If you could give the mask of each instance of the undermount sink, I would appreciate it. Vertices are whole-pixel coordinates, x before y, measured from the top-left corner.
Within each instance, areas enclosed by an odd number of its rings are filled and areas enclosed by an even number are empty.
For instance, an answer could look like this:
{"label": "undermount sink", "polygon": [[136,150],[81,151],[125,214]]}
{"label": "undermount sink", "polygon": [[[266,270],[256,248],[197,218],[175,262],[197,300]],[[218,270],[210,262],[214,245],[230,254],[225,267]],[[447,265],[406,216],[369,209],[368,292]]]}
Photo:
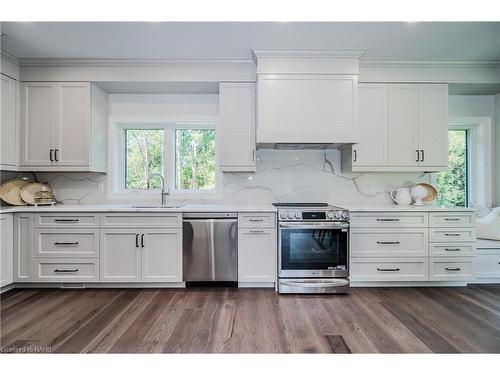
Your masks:
{"label": "undermount sink", "polygon": [[132,206],[132,208],[141,209],[162,209],[175,208],[179,208],[182,206],[178,205],[176,206],[172,205],[168,205],[164,206],[160,205],[135,205],[137,206]]}

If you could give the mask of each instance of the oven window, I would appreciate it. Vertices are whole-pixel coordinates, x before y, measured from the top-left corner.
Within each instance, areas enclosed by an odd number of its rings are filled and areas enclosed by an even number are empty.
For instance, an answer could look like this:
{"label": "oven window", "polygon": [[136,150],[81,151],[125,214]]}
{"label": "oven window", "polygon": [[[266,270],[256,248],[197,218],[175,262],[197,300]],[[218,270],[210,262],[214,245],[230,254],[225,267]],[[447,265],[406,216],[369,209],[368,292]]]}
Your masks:
{"label": "oven window", "polygon": [[344,232],[340,229],[281,229],[281,266],[282,270],[347,270],[347,237],[348,233]]}

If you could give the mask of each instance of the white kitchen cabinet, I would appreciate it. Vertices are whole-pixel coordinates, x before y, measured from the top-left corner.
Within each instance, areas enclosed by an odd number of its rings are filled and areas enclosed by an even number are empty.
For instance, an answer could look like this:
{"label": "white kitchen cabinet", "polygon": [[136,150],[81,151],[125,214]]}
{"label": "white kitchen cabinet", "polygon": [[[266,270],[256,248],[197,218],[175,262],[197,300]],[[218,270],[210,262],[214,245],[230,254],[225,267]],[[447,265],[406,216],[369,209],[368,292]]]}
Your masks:
{"label": "white kitchen cabinet", "polygon": [[101,172],[106,170],[107,103],[106,94],[94,85],[87,82],[26,82],[22,84],[21,133],[21,162],[23,167],[29,167],[34,170],[95,171]]}
{"label": "white kitchen cabinet", "polygon": [[445,168],[448,164],[448,86],[445,84],[427,84],[418,86],[419,96],[418,103],[419,113],[418,138],[420,157],[419,162],[419,166],[424,167],[432,167]]}
{"label": "white kitchen cabinet", "polygon": [[353,143],[359,141],[357,118],[357,75],[326,75],[304,74],[286,75],[288,74],[272,75],[263,74],[258,76],[257,85],[257,143],[263,145],[281,143]]}
{"label": "white kitchen cabinet", "polygon": [[13,259],[14,249],[13,236],[14,238],[13,229],[14,231],[13,222],[13,214],[0,214],[0,233],[1,237],[0,240],[1,244],[0,261],[1,266],[0,271],[0,287],[3,287],[12,283],[13,281],[14,266]]}
{"label": "white kitchen cabinet", "polygon": [[220,169],[224,172],[250,172],[255,171],[255,94],[255,83],[221,83],[219,86],[219,119],[218,123],[220,142]]}
{"label": "white kitchen cabinet", "polygon": [[389,85],[388,124],[388,138],[387,142],[388,152],[388,166],[394,166],[414,167],[418,166],[419,155],[418,136],[418,102],[419,94],[418,85],[414,84],[398,84],[394,85]]}
{"label": "white kitchen cabinet", "polygon": [[18,109],[17,91],[17,81],[5,75],[0,74],[1,80],[1,103],[0,148],[0,165],[3,170],[15,169],[19,163],[18,134],[18,127],[17,123],[18,119],[17,113]]}
{"label": "white kitchen cabinet", "polygon": [[385,84],[365,83],[359,85],[359,117],[360,137],[361,141],[357,144],[342,146],[341,151],[341,165],[343,171],[366,172],[442,171],[447,169],[448,165],[448,86],[444,84]]}
{"label": "white kitchen cabinet", "polygon": [[34,213],[14,213],[14,282],[25,282],[32,281],[34,276],[33,271],[34,234]]}
{"label": "white kitchen cabinet", "polygon": [[353,155],[349,158],[345,157],[342,161],[351,161],[350,167],[369,166],[382,167],[387,165],[387,130],[388,108],[388,86],[385,84],[359,84],[358,88],[359,126],[362,131],[360,131],[360,141],[347,149]]}
{"label": "white kitchen cabinet", "polygon": [[181,230],[169,229],[144,229],[141,234],[141,252],[142,274],[141,280],[144,282],[182,282],[182,239]]}
{"label": "white kitchen cabinet", "polygon": [[276,233],[276,229],[238,229],[238,283],[274,283],[276,280],[276,262],[277,254]]}
{"label": "white kitchen cabinet", "polygon": [[101,230],[100,239],[100,282],[141,282],[141,259],[140,232],[129,229],[108,229]]}

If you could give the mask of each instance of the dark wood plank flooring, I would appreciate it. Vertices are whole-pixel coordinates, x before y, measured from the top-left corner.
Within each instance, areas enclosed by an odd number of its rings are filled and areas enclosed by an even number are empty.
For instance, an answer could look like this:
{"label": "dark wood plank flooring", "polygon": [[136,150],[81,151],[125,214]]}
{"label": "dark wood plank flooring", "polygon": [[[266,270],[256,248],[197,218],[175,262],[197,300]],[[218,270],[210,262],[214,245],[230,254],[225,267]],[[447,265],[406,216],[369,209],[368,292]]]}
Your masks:
{"label": "dark wood plank flooring", "polygon": [[452,288],[353,288],[350,295],[313,296],[301,295],[279,295],[270,290],[228,289],[141,289],[33,290],[19,289],[7,292],[0,296],[1,317],[0,345],[3,352],[35,347],[47,352],[66,353],[362,353],[460,353],[500,353],[500,284]]}

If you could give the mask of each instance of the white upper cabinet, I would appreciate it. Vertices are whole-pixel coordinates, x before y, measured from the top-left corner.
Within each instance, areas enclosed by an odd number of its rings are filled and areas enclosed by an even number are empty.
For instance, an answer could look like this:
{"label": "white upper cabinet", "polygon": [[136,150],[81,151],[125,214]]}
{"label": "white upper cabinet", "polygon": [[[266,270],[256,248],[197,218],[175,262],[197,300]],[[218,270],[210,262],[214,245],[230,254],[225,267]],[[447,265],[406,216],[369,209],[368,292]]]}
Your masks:
{"label": "white upper cabinet", "polygon": [[220,142],[220,169],[224,172],[250,172],[255,171],[255,83],[221,83],[219,87],[219,122],[218,122]]}
{"label": "white upper cabinet", "polygon": [[418,166],[418,89],[418,85],[410,84],[398,84],[396,85],[389,85],[388,127],[388,162],[390,166]]}
{"label": "white upper cabinet", "polygon": [[257,144],[263,148],[280,143],[294,143],[303,144],[310,143],[331,144],[354,143],[359,141],[357,114],[358,98],[359,50],[327,51],[254,51],[257,62]]}
{"label": "white upper cabinet", "polygon": [[0,139],[1,143],[0,148],[0,164],[3,169],[11,169],[17,166],[19,157],[18,146],[18,129],[17,122],[18,118],[17,113],[17,81],[1,74],[1,118]]}
{"label": "white upper cabinet", "polygon": [[448,88],[446,84],[367,84],[360,84],[359,93],[360,143],[342,148],[342,170],[347,171],[364,172],[362,171],[392,171],[396,172],[413,171],[443,171],[448,167]]}
{"label": "white upper cabinet", "polygon": [[448,163],[448,85],[444,84],[426,84],[424,85],[419,85],[419,136],[418,134],[420,152],[419,165],[426,167],[447,167]]}
{"label": "white upper cabinet", "polygon": [[[106,171],[106,153],[100,149],[105,148],[107,123],[107,115],[97,116],[94,111],[107,111],[106,95],[101,90],[87,82],[24,82],[22,88],[22,109],[21,130],[22,167],[30,167],[34,170],[95,171]],[[99,148],[95,145],[97,141]]]}

